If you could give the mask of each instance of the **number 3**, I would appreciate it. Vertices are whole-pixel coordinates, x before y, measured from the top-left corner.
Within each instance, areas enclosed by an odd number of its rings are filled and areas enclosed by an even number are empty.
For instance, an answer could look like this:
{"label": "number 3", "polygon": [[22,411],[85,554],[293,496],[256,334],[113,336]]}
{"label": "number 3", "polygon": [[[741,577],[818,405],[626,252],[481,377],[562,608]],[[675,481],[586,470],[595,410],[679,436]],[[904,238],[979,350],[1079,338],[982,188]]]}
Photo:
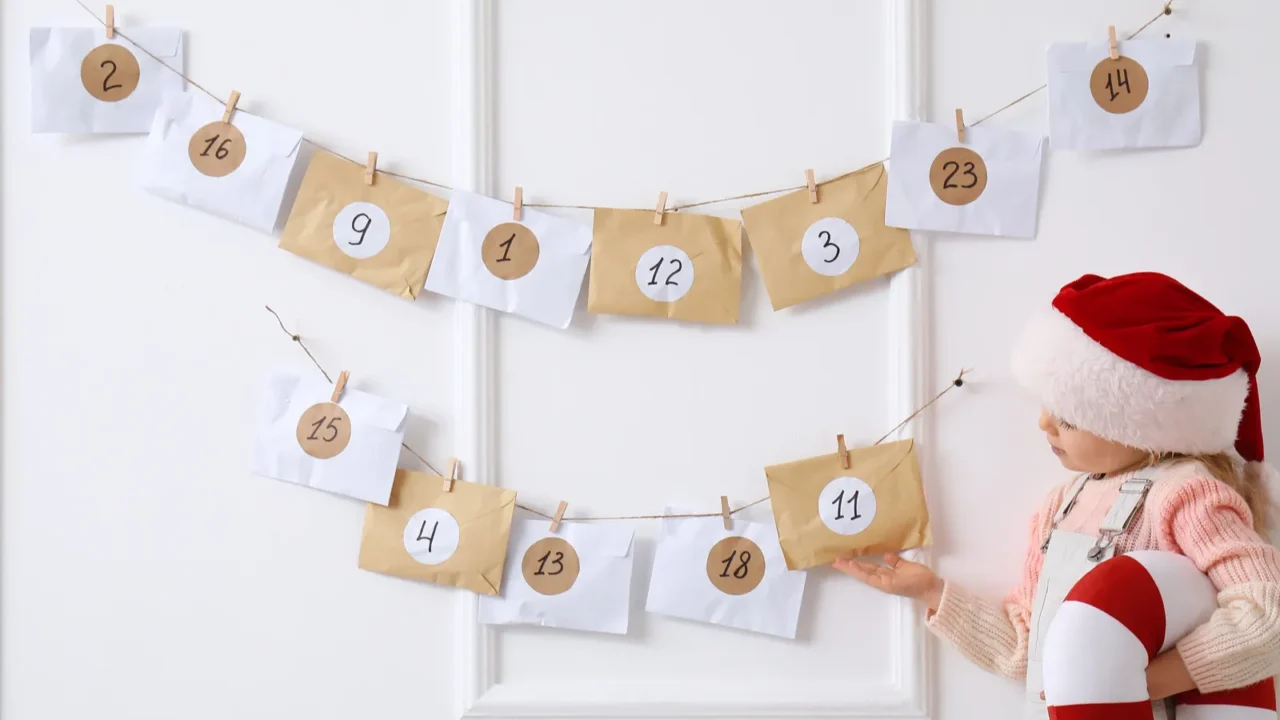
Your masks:
{"label": "number 3", "polygon": [[831,235],[829,231],[824,230],[819,232],[819,237],[824,240],[822,247],[824,248],[829,247],[834,249],[835,253],[830,258],[824,259],[824,263],[831,263],[837,260],[840,255],[840,247],[831,241]]}

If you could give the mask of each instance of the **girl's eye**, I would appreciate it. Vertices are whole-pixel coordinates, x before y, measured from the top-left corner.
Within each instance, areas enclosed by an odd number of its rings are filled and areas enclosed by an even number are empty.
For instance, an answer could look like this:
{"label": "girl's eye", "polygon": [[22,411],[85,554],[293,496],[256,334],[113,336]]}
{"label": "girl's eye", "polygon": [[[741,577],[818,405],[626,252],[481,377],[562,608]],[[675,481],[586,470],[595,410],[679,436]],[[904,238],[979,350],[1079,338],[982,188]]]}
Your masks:
{"label": "girl's eye", "polygon": [[1057,423],[1060,429],[1067,430],[1075,430],[1076,426],[1062,419],[1058,419]]}

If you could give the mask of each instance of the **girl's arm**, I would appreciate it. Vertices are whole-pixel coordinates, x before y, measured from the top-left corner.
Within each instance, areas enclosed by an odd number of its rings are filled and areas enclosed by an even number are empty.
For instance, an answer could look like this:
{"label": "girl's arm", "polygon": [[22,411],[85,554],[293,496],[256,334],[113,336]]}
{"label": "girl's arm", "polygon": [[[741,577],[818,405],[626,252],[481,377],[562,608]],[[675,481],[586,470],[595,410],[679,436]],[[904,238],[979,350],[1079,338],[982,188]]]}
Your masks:
{"label": "girl's arm", "polygon": [[1219,589],[1219,608],[1206,623],[1178,642],[1175,658],[1163,658],[1163,677],[1149,676],[1153,687],[1161,683],[1175,683],[1182,664],[1199,691],[1211,692],[1248,686],[1280,673],[1280,552],[1254,531],[1251,514],[1243,498],[1220,481],[1198,476],[1178,485],[1161,509],[1160,542],[1189,556]]}
{"label": "girl's arm", "polygon": [[945,583],[938,606],[929,619],[928,626],[934,633],[953,644],[968,659],[984,669],[1012,679],[1023,679],[1026,674],[1031,607],[1043,561],[1041,546],[1046,532],[1044,517],[1051,517],[1056,510],[1052,503],[1032,517],[1020,582],[1000,605],[975,596],[950,582]]}

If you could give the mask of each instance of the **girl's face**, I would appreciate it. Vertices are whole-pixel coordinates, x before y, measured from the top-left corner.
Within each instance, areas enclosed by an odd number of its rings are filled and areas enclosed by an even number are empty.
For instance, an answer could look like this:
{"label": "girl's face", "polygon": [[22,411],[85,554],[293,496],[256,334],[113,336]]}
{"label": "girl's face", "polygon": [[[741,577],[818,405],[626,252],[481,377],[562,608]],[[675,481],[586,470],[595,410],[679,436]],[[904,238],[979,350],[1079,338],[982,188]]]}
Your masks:
{"label": "girl's face", "polygon": [[1114,473],[1132,468],[1143,462],[1148,456],[1148,452],[1111,441],[1075,427],[1042,410],[1038,425],[1044,433],[1053,451],[1065,468],[1074,471],[1092,473]]}

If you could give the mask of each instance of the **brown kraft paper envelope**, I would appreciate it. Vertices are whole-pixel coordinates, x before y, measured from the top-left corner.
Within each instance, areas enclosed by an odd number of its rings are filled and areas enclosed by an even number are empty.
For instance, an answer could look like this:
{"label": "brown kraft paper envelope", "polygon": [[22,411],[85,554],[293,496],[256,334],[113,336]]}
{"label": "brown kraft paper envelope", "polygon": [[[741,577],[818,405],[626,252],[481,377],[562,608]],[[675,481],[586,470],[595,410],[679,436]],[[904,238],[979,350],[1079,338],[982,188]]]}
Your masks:
{"label": "brown kraft paper envelope", "polygon": [[[463,588],[480,594],[497,595],[500,590],[516,495],[514,491],[456,480],[450,493],[443,490],[444,478],[431,474],[398,470],[389,506],[368,505],[364,523],[358,565],[362,569],[385,574]],[[452,515],[459,526],[459,539],[456,551],[442,563],[434,565],[420,563],[411,556],[405,546],[404,534],[406,526],[415,513],[427,508],[440,508]]]}
{"label": "brown kraft paper envelope", "polygon": [[[886,227],[884,221],[888,182],[887,171],[883,162],[848,176],[819,184],[819,203],[811,203],[806,188],[742,210],[741,214],[772,306],[775,311],[878,277],[890,274],[915,264],[916,258],[908,230]],[[856,261],[840,275],[830,276],[817,273],[802,256],[801,242],[807,230],[817,221],[831,217],[843,219],[857,231],[859,246]]]}
{"label": "brown kraft paper envelope", "polygon": [[[438,242],[448,205],[447,201],[378,173],[372,186],[365,183],[365,168],[323,151],[317,151],[309,165],[285,226],[279,247],[408,299],[414,299],[422,289]],[[334,233],[335,217],[354,201],[378,205],[390,222],[390,236],[384,248],[368,258],[352,257],[339,248]]]}
{"label": "brown kraft paper envelope", "polygon": [[[654,211],[596,208],[595,213],[588,299],[588,310],[593,313],[650,316],[697,322],[737,324],[740,303],[742,252],[741,225],[738,221],[703,215],[666,212],[661,225],[654,225]],[[693,265],[693,282],[684,295],[673,302],[660,302],[649,298],[640,289],[636,276],[638,262],[648,249],[665,245],[674,246],[687,254]],[[665,268],[659,278],[668,274]]]}
{"label": "brown kraft paper envelope", "polygon": [[[899,551],[931,545],[930,524],[914,442],[909,439],[849,451],[850,469],[843,468],[838,452],[765,468],[776,527],[788,568],[794,570],[828,564],[837,558]],[[820,495],[829,482],[842,477],[859,478],[873,489],[876,509],[869,526],[857,534],[843,535],[832,530],[819,515]]]}

